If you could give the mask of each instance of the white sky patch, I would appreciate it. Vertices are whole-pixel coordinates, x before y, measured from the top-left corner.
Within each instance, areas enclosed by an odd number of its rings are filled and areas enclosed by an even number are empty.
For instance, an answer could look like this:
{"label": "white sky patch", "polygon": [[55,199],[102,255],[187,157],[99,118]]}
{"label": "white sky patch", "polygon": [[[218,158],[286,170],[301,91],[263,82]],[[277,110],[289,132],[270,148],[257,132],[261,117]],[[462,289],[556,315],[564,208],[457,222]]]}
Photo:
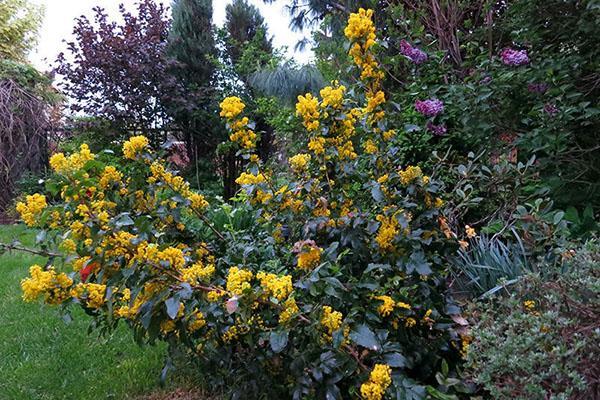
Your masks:
{"label": "white sky patch", "polygon": [[[43,5],[45,9],[45,17],[40,32],[38,47],[29,57],[32,63],[39,69],[43,71],[49,70],[60,52],[66,51],[66,41],[72,40],[72,33],[76,18],[82,15],[92,18],[92,8],[99,5],[107,11],[111,20],[118,17],[118,5],[122,3],[130,10],[134,7],[136,0],[32,0],[32,2]],[[287,47],[287,54],[301,63],[309,63],[312,59],[311,51],[294,52],[294,45],[303,38],[303,34],[291,31],[288,26],[290,19],[284,8],[285,1],[280,0],[270,5],[266,5],[260,0],[249,0],[249,3],[253,4],[259,8],[269,27],[269,35],[273,37],[274,47]],[[214,10],[213,21],[217,26],[222,26],[225,18],[225,8],[232,0],[213,0],[213,6]],[[170,5],[170,1],[164,1]]]}

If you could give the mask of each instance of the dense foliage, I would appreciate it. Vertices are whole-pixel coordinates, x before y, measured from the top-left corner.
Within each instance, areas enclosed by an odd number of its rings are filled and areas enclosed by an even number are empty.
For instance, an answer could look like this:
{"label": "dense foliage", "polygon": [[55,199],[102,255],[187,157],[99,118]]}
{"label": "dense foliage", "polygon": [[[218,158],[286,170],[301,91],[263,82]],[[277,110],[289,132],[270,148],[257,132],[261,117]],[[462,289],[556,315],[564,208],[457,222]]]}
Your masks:
{"label": "dense foliage", "polygon": [[0,58],[16,60],[21,62],[25,61],[26,56],[34,46],[37,40],[37,34],[41,22],[42,12],[42,8],[33,4],[28,0],[3,0],[0,4]]}
{"label": "dense foliage", "polygon": [[[529,275],[515,286],[508,297],[499,297],[474,307],[474,312],[480,313],[477,323],[473,330],[473,341],[468,351],[468,366],[473,379],[484,386],[495,399],[589,399],[598,397],[600,388],[598,379],[600,375],[597,361],[600,356],[598,348],[600,316],[600,262],[598,241],[591,241],[580,249],[568,251],[564,255],[566,272],[547,265],[541,273]],[[544,279],[543,274],[552,276]]]}

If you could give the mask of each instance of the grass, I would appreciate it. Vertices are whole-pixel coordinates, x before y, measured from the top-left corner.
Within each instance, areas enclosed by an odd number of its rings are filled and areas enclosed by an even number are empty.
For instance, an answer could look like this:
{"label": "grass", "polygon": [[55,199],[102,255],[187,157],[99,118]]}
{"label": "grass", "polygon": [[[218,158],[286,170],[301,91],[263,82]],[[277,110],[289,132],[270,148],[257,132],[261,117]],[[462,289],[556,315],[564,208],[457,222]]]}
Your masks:
{"label": "grass", "polygon": [[[53,399],[124,399],[135,398],[144,393],[153,392],[159,385],[159,376],[163,366],[165,346],[141,347],[134,343],[128,329],[123,325],[109,338],[100,338],[93,333],[87,334],[89,319],[82,311],[74,310],[72,323],[66,324],[61,318],[56,308],[36,303],[24,303],[21,299],[20,280],[28,274],[28,267],[35,263],[43,264],[45,260],[41,257],[20,253],[0,255],[0,400]],[[26,246],[33,247],[34,234],[22,226],[0,226],[0,242],[10,242],[16,238]]]}

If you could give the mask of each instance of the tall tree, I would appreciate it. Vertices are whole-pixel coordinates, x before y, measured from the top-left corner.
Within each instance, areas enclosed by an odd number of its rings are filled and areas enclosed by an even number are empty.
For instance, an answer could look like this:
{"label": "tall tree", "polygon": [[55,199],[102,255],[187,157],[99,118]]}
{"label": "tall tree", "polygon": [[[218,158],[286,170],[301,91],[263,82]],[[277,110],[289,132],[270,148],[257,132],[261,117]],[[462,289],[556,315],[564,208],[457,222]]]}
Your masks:
{"label": "tall tree", "polygon": [[214,60],[216,56],[216,50],[212,20],[213,11],[212,0],[175,0],[172,7],[172,27],[169,35],[167,53],[173,62],[170,68],[171,72],[184,87],[186,95],[174,101],[170,104],[169,110],[175,121],[182,129],[188,152],[193,160],[210,155],[218,143],[222,140],[217,129],[220,125],[215,112],[214,89],[212,79],[215,69]]}
{"label": "tall tree", "polygon": [[29,0],[0,0],[0,58],[24,61],[29,53],[35,45],[37,41],[37,36],[43,14],[43,8],[32,4]]}
{"label": "tall tree", "polygon": [[[227,49],[229,55],[239,74],[241,79],[245,81],[251,73],[266,65],[272,59],[273,51],[272,40],[267,37],[267,26],[259,10],[245,0],[234,0],[231,4],[226,7],[226,16],[225,27],[228,34]],[[250,57],[243,57],[246,55],[250,55]]]}
{"label": "tall tree", "polygon": [[175,80],[169,78],[167,61],[164,55],[170,23],[165,7],[152,0],[141,0],[136,6],[136,14],[127,11],[123,5],[120,6],[122,24],[110,20],[105,10],[100,7],[94,8],[94,22],[83,16],[78,18],[74,30],[75,41],[68,43],[68,58],[63,52],[58,56],[56,72],[65,78],[61,86],[62,90],[73,99],[71,108],[75,111],[106,119],[114,123],[118,128],[130,130],[146,130],[163,127],[168,121],[165,105],[169,98],[180,95]]}

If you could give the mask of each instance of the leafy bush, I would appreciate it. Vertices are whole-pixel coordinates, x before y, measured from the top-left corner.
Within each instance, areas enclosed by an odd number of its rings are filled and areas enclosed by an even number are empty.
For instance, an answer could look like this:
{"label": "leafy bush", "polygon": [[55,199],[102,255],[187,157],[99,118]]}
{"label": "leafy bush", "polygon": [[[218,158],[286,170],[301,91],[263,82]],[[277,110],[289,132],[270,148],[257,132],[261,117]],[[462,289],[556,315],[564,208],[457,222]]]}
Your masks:
{"label": "leafy bush", "polygon": [[564,270],[556,269],[544,279],[538,274],[529,275],[518,282],[512,289],[510,297],[501,297],[477,304],[472,311],[478,315],[478,320],[472,331],[473,340],[468,350],[467,360],[470,376],[496,399],[589,399],[598,397],[600,389],[598,385],[600,352],[597,345],[600,338],[600,243],[595,239],[576,252],[566,252]]}
{"label": "leafy bush", "polygon": [[83,145],[72,155],[54,154],[50,163],[56,174],[46,185],[48,196],[34,194],[16,207],[27,224],[42,229],[38,237],[48,249],[58,244],[75,273],[33,266],[30,277],[22,281],[26,301],[43,297],[48,304],[79,305],[93,318],[93,328],[109,332],[121,321],[129,325],[139,342],[165,341],[184,350],[200,364],[210,387],[224,386],[236,397],[340,398],[361,396],[366,399],[444,397],[449,385],[436,383],[436,374],[442,370],[446,383],[455,378],[461,342],[451,315],[461,312],[446,291],[447,268],[444,257],[455,252],[457,245],[442,215],[441,185],[416,166],[397,164],[397,148],[390,143],[395,132],[386,122],[385,94],[381,89],[382,74],[373,52],[375,33],[370,10],[352,14],[345,34],[351,41],[350,53],[361,75],[360,84],[348,88],[337,82],[321,90],[320,97],[300,96],[296,109],[306,130],[308,152],[289,157],[289,170],[275,175],[255,154],[258,136],[243,113],[245,106],[237,96],[224,99],[221,112],[231,132],[230,139],[247,166],[236,182],[243,187],[235,206],[210,204],[171,169],[143,136],[132,137],[123,144],[123,160],[109,165]]}

